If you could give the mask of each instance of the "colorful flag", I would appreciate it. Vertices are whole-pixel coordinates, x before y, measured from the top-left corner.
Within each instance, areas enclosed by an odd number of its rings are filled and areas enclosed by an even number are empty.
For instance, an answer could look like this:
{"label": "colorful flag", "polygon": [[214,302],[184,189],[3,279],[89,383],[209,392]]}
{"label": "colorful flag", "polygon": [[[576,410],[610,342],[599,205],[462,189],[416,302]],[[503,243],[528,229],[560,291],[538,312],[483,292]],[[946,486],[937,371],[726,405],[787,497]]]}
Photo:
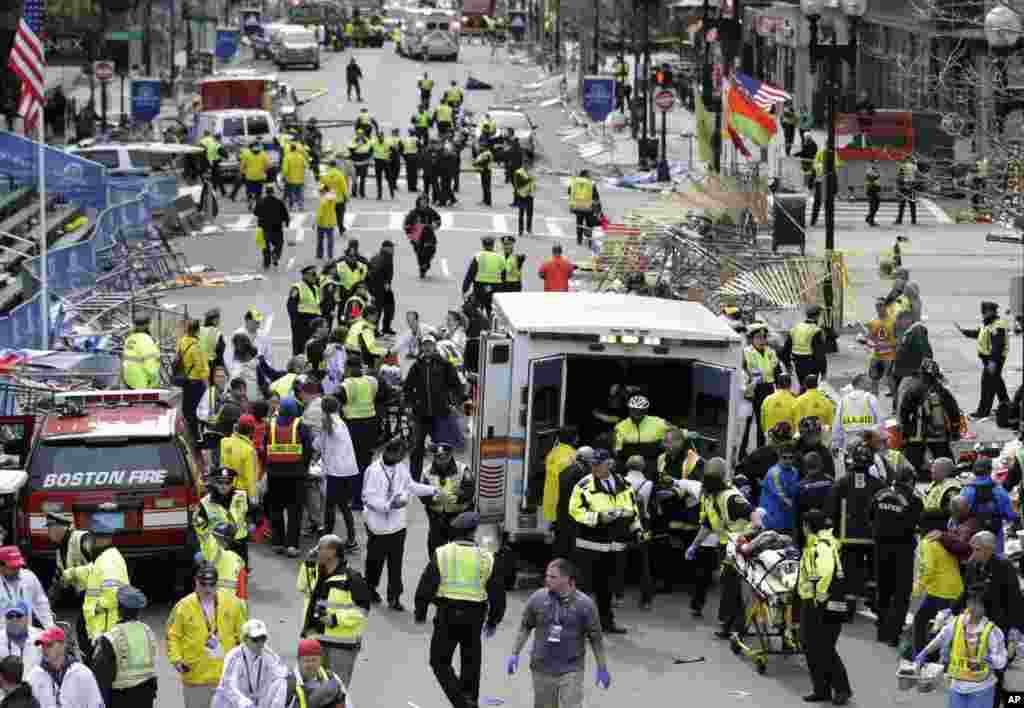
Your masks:
{"label": "colorful flag", "polygon": [[45,0],[25,0],[24,14],[17,29],[9,61],[9,68],[22,80],[21,99],[17,112],[24,118],[27,134],[35,129],[45,100],[45,60],[43,44],[41,40],[44,6]]}
{"label": "colorful flag", "polygon": [[770,110],[775,104],[791,100],[792,96],[781,89],[736,71],[735,80],[737,84],[755,104],[764,109]]}
{"label": "colorful flag", "polygon": [[711,114],[705,107],[701,93],[697,91],[695,98],[695,112],[696,124],[695,129],[697,141],[697,159],[710,165],[713,161],[713,144],[714,122]]}
{"label": "colorful flag", "polygon": [[745,157],[749,159],[752,155],[745,145],[741,137],[737,133],[735,129],[732,125],[726,125],[725,132],[732,142],[736,150]]}
{"label": "colorful flag", "polygon": [[751,140],[760,147],[766,147],[779,128],[773,116],[759,107],[742,91],[737,89],[731,81],[727,90],[723,96],[723,100],[728,118],[726,125],[731,126],[736,133]]}

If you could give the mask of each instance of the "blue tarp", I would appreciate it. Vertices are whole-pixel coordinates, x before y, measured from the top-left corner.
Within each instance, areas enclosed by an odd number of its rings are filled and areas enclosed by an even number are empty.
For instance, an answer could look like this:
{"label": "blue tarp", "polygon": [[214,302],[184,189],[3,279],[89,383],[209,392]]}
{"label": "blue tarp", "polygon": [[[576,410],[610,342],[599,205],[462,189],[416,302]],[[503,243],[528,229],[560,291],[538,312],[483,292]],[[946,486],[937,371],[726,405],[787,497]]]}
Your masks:
{"label": "blue tarp", "polygon": [[[55,148],[45,146],[46,192],[61,194],[70,202],[81,206],[102,209],[107,206],[107,169],[101,165]],[[8,132],[0,131],[0,176],[12,176],[16,182],[22,185],[34,185],[38,183],[38,143]]]}

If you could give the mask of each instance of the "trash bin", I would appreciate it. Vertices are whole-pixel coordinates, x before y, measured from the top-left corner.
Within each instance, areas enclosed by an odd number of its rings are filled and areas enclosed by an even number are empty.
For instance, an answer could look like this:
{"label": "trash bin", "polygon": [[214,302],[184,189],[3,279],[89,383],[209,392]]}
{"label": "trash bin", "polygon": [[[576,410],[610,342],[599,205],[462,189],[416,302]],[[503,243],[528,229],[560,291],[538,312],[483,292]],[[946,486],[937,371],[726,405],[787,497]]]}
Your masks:
{"label": "trash bin", "polygon": [[781,246],[799,246],[802,256],[805,252],[806,237],[805,228],[806,195],[801,194],[783,194],[775,193],[774,198],[772,245],[773,254]]}

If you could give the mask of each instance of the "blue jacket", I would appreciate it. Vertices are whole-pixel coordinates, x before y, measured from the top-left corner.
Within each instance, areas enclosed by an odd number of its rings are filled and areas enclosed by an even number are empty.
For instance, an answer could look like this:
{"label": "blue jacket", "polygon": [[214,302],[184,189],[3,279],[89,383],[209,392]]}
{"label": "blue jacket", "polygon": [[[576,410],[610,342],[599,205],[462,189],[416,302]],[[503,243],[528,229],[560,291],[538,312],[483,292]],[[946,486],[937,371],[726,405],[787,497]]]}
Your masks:
{"label": "blue jacket", "polygon": [[[994,517],[1000,520],[994,529],[997,539],[997,553],[1001,555],[1004,553],[1004,535],[1003,522],[1017,520],[1018,514],[1013,511],[1009,495],[1003,487],[995,484],[991,478],[983,477],[977,479],[962,490],[961,495],[968,500],[971,511],[975,514],[980,512],[993,511]],[[977,488],[983,486],[992,487],[992,494],[993,502],[980,504],[976,503]]]}
{"label": "blue jacket", "polygon": [[[766,512],[763,522],[763,528],[780,531],[791,531],[795,530],[797,501],[799,493],[799,473],[796,467],[784,467],[779,464],[774,464],[769,470],[765,478],[761,482],[761,493],[759,505]],[[788,505],[783,499],[790,501]]]}

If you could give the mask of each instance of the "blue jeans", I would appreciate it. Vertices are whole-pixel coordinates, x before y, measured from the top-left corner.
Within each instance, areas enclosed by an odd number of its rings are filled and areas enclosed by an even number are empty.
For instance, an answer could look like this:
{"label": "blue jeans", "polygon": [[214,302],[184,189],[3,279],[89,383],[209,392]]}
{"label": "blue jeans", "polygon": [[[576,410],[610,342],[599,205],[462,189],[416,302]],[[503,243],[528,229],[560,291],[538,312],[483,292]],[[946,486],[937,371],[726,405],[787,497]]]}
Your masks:
{"label": "blue jeans", "polygon": [[947,708],[991,708],[994,702],[996,686],[994,685],[986,689],[978,692],[966,694],[957,693],[951,689],[947,691],[948,695]]}
{"label": "blue jeans", "polygon": [[323,258],[324,254],[324,246],[326,242],[327,260],[333,260],[334,256],[334,227],[317,227],[317,259]]}
{"label": "blue jeans", "polygon": [[297,206],[300,208],[304,208],[304,185],[301,185],[286,183],[285,190],[286,203],[291,207]]}

